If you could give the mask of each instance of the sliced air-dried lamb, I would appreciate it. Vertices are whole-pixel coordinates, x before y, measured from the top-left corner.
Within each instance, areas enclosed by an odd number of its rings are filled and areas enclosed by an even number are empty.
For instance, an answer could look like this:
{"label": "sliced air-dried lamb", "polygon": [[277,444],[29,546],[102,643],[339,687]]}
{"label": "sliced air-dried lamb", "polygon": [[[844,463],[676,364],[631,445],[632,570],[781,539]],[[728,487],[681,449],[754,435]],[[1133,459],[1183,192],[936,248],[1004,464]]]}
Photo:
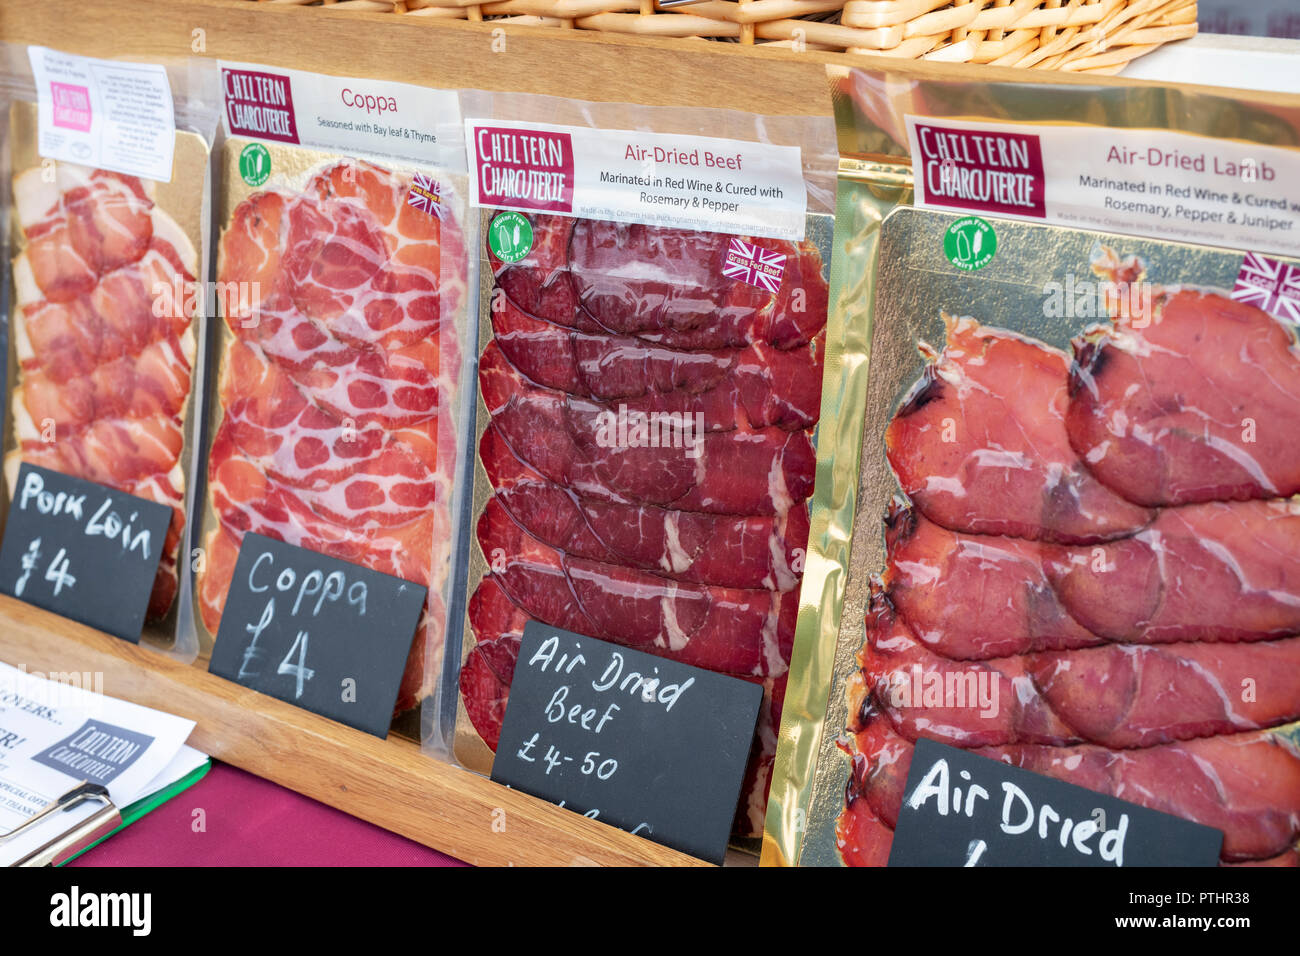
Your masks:
{"label": "sliced air-dried lamb", "polygon": [[886,429],[887,455],[903,490],[929,519],[950,530],[1077,544],[1109,540],[1133,533],[1149,522],[1152,513],[1112,492],[1091,475],[1070,446],[1065,426],[1069,361],[1065,353],[1012,333],[985,327],[971,319],[947,319],[947,344],[941,352],[922,346],[930,362]]}
{"label": "sliced air-dried lamb", "polygon": [[1149,312],[1142,309],[1076,339],[1067,423],[1073,447],[1095,477],[1129,500],[1146,505],[1176,505],[1214,500],[1287,497],[1300,491],[1300,431],[1294,418],[1300,398],[1300,351],[1294,327],[1251,305],[1214,293],[1185,290],[1158,294]]}

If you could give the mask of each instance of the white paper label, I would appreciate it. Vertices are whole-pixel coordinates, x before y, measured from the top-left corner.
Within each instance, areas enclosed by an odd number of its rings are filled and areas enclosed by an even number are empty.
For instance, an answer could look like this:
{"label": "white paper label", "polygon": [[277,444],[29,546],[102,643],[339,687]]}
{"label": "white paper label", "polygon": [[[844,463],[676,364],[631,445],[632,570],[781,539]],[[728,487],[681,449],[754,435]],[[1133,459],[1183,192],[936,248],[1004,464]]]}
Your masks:
{"label": "white paper label", "polygon": [[77,56],[33,45],[27,48],[38,96],[38,153],[43,157],[167,182],[171,180],[175,133],[173,101],[166,73],[161,65],[127,63]]}
{"label": "white paper label", "polygon": [[917,207],[960,210],[1159,238],[1295,255],[1300,253],[1300,152],[1168,131],[1069,126],[1016,125],[908,117],[907,122],[916,183]]}
{"label": "white paper label", "polygon": [[[0,835],[8,834],[81,781],[104,786],[119,809],[135,801],[176,757],[195,722],[102,695],[102,674],[71,672],[57,674],[57,681],[0,663]],[[0,866],[7,866],[52,836],[43,829],[0,844]],[[56,833],[64,831],[79,818],[76,810],[51,822]]]}
{"label": "white paper label", "polygon": [[575,217],[800,241],[805,231],[806,195],[799,148],[717,138],[596,129],[468,118],[465,122],[473,206],[558,213]]}
{"label": "white paper label", "polygon": [[221,61],[225,130],[231,135],[292,144],[345,153],[390,157],[442,168],[458,169],[464,160],[458,99],[452,92],[378,80],[340,77],[293,70]]}

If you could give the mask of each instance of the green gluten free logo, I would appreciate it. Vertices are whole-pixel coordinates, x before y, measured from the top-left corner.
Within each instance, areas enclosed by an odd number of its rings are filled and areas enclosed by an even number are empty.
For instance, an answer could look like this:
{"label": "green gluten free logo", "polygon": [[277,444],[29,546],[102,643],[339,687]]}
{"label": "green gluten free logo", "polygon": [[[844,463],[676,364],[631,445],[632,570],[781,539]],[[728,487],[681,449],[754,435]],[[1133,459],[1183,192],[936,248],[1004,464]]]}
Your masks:
{"label": "green gluten free logo", "polygon": [[488,230],[488,243],[493,254],[503,262],[514,263],[524,258],[532,248],[534,236],[530,221],[522,214],[513,211],[501,212],[493,218]]}
{"label": "green gluten free logo", "polygon": [[944,236],[944,252],[951,263],[957,268],[964,271],[975,271],[983,268],[995,257],[997,246],[997,235],[991,224],[980,217],[963,217],[953,222],[946,230]]}
{"label": "green gluten free logo", "polygon": [[249,186],[258,187],[265,183],[271,172],[271,157],[266,147],[260,143],[250,143],[241,150],[239,161],[239,170],[242,178]]}

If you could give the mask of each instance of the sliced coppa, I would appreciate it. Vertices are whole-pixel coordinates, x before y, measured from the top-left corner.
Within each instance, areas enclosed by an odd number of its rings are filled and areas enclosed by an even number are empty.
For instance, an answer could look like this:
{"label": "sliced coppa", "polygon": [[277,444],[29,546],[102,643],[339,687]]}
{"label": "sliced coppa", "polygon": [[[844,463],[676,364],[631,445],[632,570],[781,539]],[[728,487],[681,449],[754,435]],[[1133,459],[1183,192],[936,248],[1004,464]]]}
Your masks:
{"label": "sliced coppa", "polygon": [[544,623],[622,644],[704,668],[731,674],[776,675],[787,670],[798,607],[797,592],[782,593],[691,585],[667,580],[642,571],[569,556],[548,547],[524,531],[494,497],[488,501],[477,527],[478,541],[499,586],[512,603]]}
{"label": "sliced coppa", "polygon": [[1300,398],[1300,353],[1294,327],[1251,305],[1213,293],[1184,290],[1161,295],[1151,310],[1116,319],[1112,327],[1093,330],[1074,341],[1076,361],[1071,374],[1071,397],[1067,422],[1072,445],[1094,476],[1126,498],[1144,505],[1165,506],[1217,500],[1286,497],[1300,491],[1300,432],[1294,413]]}
{"label": "sliced coppa", "polygon": [[316,511],[347,526],[372,519],[382,524],[402,524],[436,501],[440,479],[437,471],[435,422],[430,421],[394,433],[375,426],[360,427],[312,404],[288,377],[273,363],[261,363],[242,342],[232,342],[223,370],[220,393],[225,412],[214,446],[230,440],[248,460],[256,461],[270,477],[288,486],[326,495]]}
{"label": "sliced coppa", "polygon": [[1091,548],[1044,548],[1045,568],[1060,599],[1072,617],[1095,634],[1112,641],[1152,643],[1167,641],[1251,641],[1284,637],[1300,631],[1300,504],[1286,501],[1249,501],[1202,504],[1163,510],[1152,525],[1135,536]]}
{"label": "sliced coppa", "polygon": [[674,350],[631,336],[581,332],[526,315],[503,295],[492,300],[493,341],[520,372],[536,384],[573,395],[618,403],[633,412],[702,414],[712,428],[732,428],[740,424],[800,429],[814,426],[819,416],[824,334],[820,333],[809,343],[783,352],[761,342],[742,349],[691,351]]}
{"label": "sliced coppa", "polygon": [[[235,532],[253,531],[399,577],[423,583],[429,581],[435,519],[445,514],[445,508],[431,507],[397,509],[385,501],[364,510],[339,514],[346,501],[346,484],[341,491],[291,488],[268,475],[263,462],[244,455],[231,440],[229,432],[219,431],[213,443],[209,468],[214,512],[222,523]],[[370,479],[363,474],[350,479],[366,482]]]}
{"label": "sliced coppa", "polygon": [[1033,651],[1089,646],[1104,640],[1078,623],[1060,601],[1043,566],[1043,544],[1001,536],[963,534],[942,528],[896,498],[886,519],[887,563],[884,580],[891,601],[922,643],[952,659],[983,659]]}
{"label": "sliced coppa", "polygon": [[522,527],[546,544],[574,556],[638,568],[675,580],[716,586],[787,591],[798,587],[809,531],[807,503],[800,503],[781,516],[716,515],[673,510],[610,498],[583,495],[549,481],[517,458],[501,439],[494,424],[489,424],[480,442],[480,456],[500,503]]}
{"label": "sliced coppa", "polygon": [[[972,752],[1027,770],[1218,829],[1225,835],[1221,857],[1226,862],[1267,859],[1283,853],[1300,838],[1300,755],[1285,737],[1266,730],[1165,744],[1137,750],[1114,751],[1088,743],[1066,747],[1019,745],[980,748]],[[912,755],[912,744],[894,732],[884,716],[875,713],[855,729],[855,751],[864,759],[855,761],[853,790],[867,799],[873,814],[890,829],[896,826]]]}
{"label": "sliced coppa", "polygon": [[[293,337],[327,337],[348,346],[394,351],[429,341],[438,330],[442,314],[454,311],[464,294],[464,280],[454,273],[464,257],[454,227],[444,226],[437,217],[419,212],[405,202],[410,180],[368,164],[347,162],[325,169],[309,184],[306,194],[255,193],[238,206],[220,240],[219,263],[228,322],[238,335],[241,327],[257,329],[266,314],[282,316],[274,331],[284,326]],[[299,352],[310,352],[323,343],[296,341]],[[315,332],[296,321],[299,317],[313,320]]]}
{"label": "sliced coppa", "polygon": [[946,319],[948,343],[941,353],[928,352],[932,360],[886,429],[887,456],[903,490],[930,520],[952,530],[981,534],[998,534],[1070,544],[1086,544],[1131,534],[1149,522],[1152,513],[1119,497],[1092,477],[1071,448],[1065,428],[1068,360],[1064,353],[1014,334],[984,327],[972,319]]}
{"label": "sliced coppa", "polygon": [[608,496],[680,510],[738,514],[783,514],[811,494],[815,473],[815,452],[807,433],[773,428],[694,433],[694,421],[675,430],[658,428],[655,435],[622,442],[617,431],[617,414],[604,405],[531,385],[491,342],[479,362],[480,391],[499,433],[515,455],[553,482],[593,496]]}

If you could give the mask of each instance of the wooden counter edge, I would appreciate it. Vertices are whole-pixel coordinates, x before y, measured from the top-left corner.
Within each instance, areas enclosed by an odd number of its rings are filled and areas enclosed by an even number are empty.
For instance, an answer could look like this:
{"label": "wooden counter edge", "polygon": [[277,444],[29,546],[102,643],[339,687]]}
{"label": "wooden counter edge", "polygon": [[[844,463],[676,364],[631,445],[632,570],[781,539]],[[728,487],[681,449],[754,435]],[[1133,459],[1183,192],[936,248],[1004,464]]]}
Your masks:
{"label": "wooden counter edge", "polygon": [[33,673],[102,673],[104,694],[183,716],[197,722],[189,743],[214,757],[464,861],[475,865],[558,866],[581,865],[705,865],[702,861],[555,806],[423,754],[413,742],[397,739],[381,740],[211,675],[199,664],[185,664],[146,648],[138,647],[8,597],[0,596],[0,660]]}

